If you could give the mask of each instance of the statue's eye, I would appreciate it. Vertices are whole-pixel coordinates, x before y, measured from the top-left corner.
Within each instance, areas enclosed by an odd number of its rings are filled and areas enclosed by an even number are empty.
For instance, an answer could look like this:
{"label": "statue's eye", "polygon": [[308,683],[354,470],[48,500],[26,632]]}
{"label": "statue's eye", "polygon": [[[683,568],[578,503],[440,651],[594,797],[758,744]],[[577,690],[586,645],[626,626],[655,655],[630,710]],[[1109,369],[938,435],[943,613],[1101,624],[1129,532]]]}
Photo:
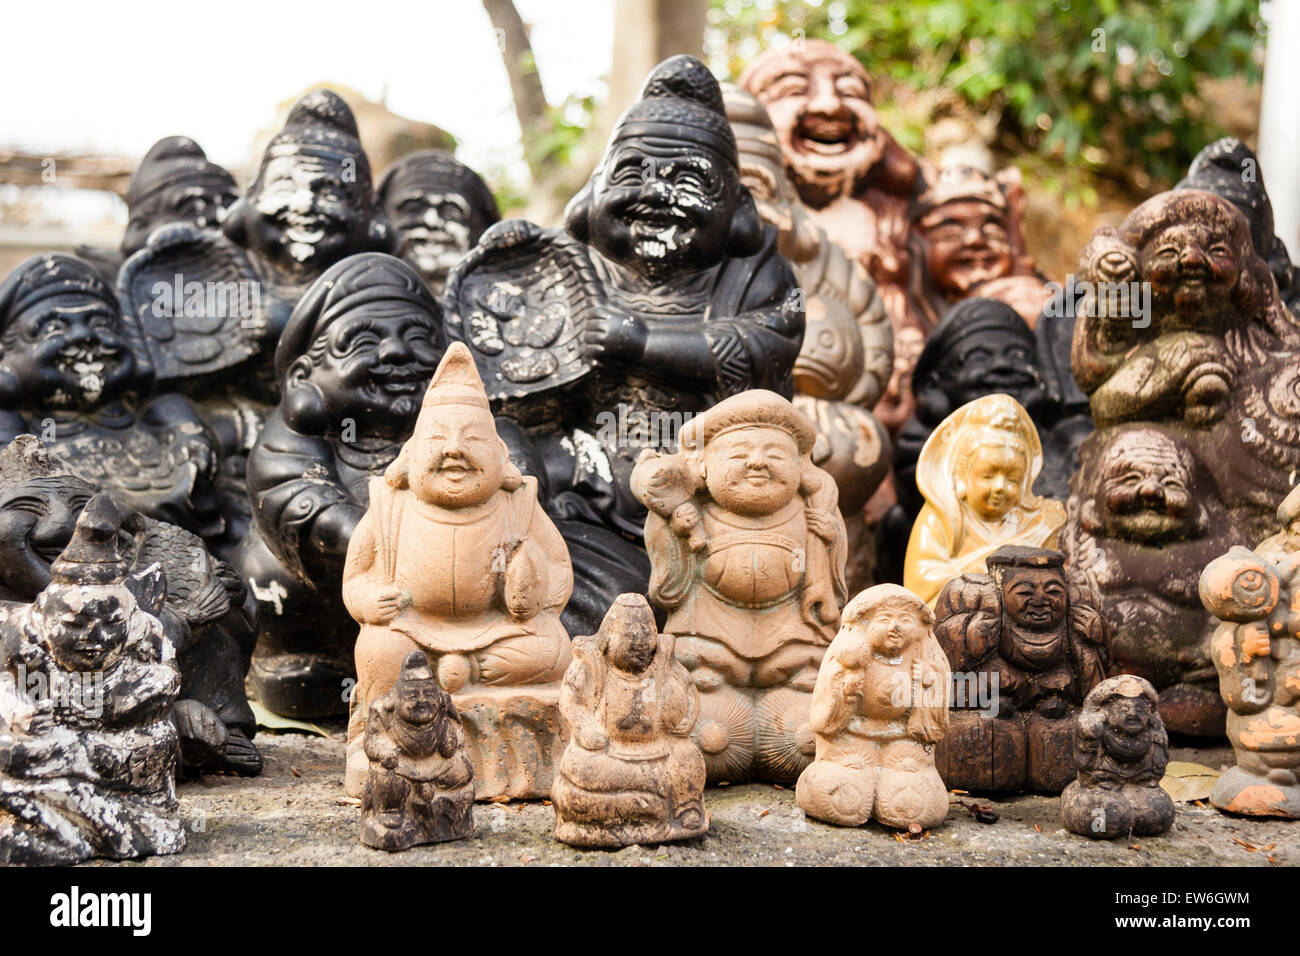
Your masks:
{"label": "statue's eye", "polygon": [[8,500],[4,505],[4,510],[18,511],[38,517],[43,517],[49,512],[45,502],[37,498],[29,497],[21,497]]}

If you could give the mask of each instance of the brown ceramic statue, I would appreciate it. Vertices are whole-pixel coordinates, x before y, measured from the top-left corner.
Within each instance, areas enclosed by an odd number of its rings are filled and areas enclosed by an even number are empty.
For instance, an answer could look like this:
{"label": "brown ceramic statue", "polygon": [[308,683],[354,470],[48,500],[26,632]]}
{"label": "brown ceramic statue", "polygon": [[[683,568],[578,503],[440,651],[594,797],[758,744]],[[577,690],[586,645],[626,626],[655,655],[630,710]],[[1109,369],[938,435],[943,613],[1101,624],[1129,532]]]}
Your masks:
{"label": "brown ceramic statue", "polygon": [[1196,582],[1206,563],[1235,543],[1258,540],[1272,530],[1273,511],[1286,494],[1300,461],[1300,366],[1300,322],[1282,305],[1267,263],[1255,253],[1247,220],[1227,201],[1204,191],[1182,189],[1158,195],[1135,209],[1118,229],[1100,229],[1081,255],[1080,275],[1094,286],[1076,321],[1072,360],[1075,378],[1088,397],[1098,430],[1081,444],[1080,469],[1071,482],[1070,517],[1061,541],[1071,564],[1095,577],[1116,635],[1115,658],[1125,671],[1147,678],[1159,692],[1162,718],[1171,731],[1212,736],[1223,731],[1224,707],[1216,688],[1209,641],[1213,625],[1199,602]]}
{"label": "brown ceramic statue", "polygon": [[871,819],[899,829],[936,827],[946,817],[949,796],[936,768],[934,750],[948,728],[949,665],[931,629],[935,617],[923,600],[897,585],[882,584],[858,594],[843,611],[841,628],[823,659],[812,701],[811,726],[816,736],[816,758],[797,779],[796,796],[799,807],[814,818],[845,826],[858,826]]}
{"label": "brown ceramic statue", "polygon": [[754,197],[761,218],[778,230],[780,252],[793,265],[805,298],[806,322],[803,344],[794,365],[795,406],[816,424],[818,436],[812,460],[835,478],[849,539],[848,583],[851,591],[861,590],[872,571],[874,546],[862,509],[887,472],[889,448],[885,430],[869,411],[881,398],[893,372],[893,336],[884,305],[864,267],[847,256],[816,223],[787,174],[779,140],[765,108],[749,93],[731,86],[723,88],[727,112],[739,149],[742,181]]}
{"label": "brown ceramic statue", "polygon": [[1128,836],[1158,836],[1172,827],[1176,810],[1172,798],[1160,785],[1168,760],[1168,737],[1158,712],[1158,698],[1152,685],[1142,678],[1125,674],[1104,680],[1089,692],[1078,718],[1074,754],[1079,777],[1064,790],[1061,800],[1062,822],[1069,831],[1095,839],[1112,839]]}
{"label": "brown ceramic statue", "polygon": [[682,664],[675,660],[673,636],[658,633],[650,606],[642,595],[619,596],[596,634],[574,639],[573,660],[565,674],[559,705],[566,743],[551,792],[556,814],[555,838],[573,846],[610,848],[691,838],[703,834],[709,825],[702,800],[706,774],[703,757],[690,737],[699,712],[699,694]]}
{"label": "brown ceramic statue", "polygon": [[1200,578],[1199,591],[1205,607],[1220,621],[1211,641],[1211,655],[1218,671],[1220,692],[1229,709],[1226,726],[1237,764],[1220,775],[1211,798],[1216,807],[1233,813],[1300,819],[1300,742],[1295,731],[1300,721],[1300,615],[1295,608],[1300,589],[1300,491],[1299,487],[1289,494],[1277,511],[1283,530],[1262,541],[1253,552],[1239,545],[1209,564]]}
{"label": "brown ceramic statue", "polygon": [[396,682],[388,692],[371,704],[363,744],[370,766],[362,795],[361,843],[374,848],[393,851],[416,845],[466,838],[473,833],[472,811],[474,800],[473,768],[466,750],[465,734],[450,695],[440,686],[423,651],[413,649],[404,660]]}
{"label": "brown ceramic statue", "polygon": [[[862,264],[877,283],[897,339],[909,327],[927,335],[932,323],[912,303],[907,291],[919,281],[919,265],[908,253],[908,207],[933,174],[923,163],[904,150],[884,128],[872,104],[873,82],[856,57],[823,40],[807,40],[781,49],[768,50],[748,65],[738,82],[768,109],[789,171],[801,197],[817,223],[850,257]],[[909,405],[893,406],[908,397],[900,380],[882,402],[880,413],[887,426],[895,429],[912,412]],[[910,365],[901,374],[905,381]]]}
{"label": "brown ceramic statue", "polygon": [[921,290],[912,294],[917,308],[926,315],[928,328],[934,328],[953,304],[973,296],[999,300],[1011,306],[1032,329],[1050,295],[1045,281],[1025,249],[1023,214],[1024,201],[1019,171],[1013,167],[991,176],[964,164],[943,166],[934,182],[915,201],[910,210],[912,234],[917,247],[913,255],[923,264]]}
{"label": "brown ceramic statue", "polygon": [[810,460],[815,434],[812,423],[776,393],[753,389],[726,400],[688,422],[681,432],[681,451],[671,455],[644,453],[632,475],[632,489],[647,506],[646,543],[652,564],[650,599],[669,612],[665,631],[676,639],[676,654],[701,692],[701,715],[694,735],[704,754],[710,781],[741,781],[753,778],[791,784],[810,760],[814,746],[807,713],[821,658],[836,629],[844,598],[845,530],[837,508],[835,483]]}
{"label": "brown ceramic statue", "polygon": [[1109,629],[1096,593],[1082,575],[1066,573],[1061,552],[1031,547],[1005,546],[987,556],[988,574],[964,574],[948,584],[937,599],[935,632],[955,673],[950,732],[939,749],[938,765],[948,787],[971,790],[1059,792],[1073,777],[1072,752],[1074,719],[1085,696],[1104,677],[1109,661]]}
{"label": "brown ceramic statue", "polygon": [[917,461],[916,484],[925,500],[910,537],[905,561],[904,585],[932,605],[947,582],[965,572],[984,572],[986,557],[1005,544],[1054,547],[1065,515],[1061,503],[1040,497],[1031,490],[1042,466],[1042,448],[1036,429],[1026,410],[1006,394],[993,394],[965,404],[944,419],[927,440]]}
{"label": "brown ceramic statue", "polygon": [[343,574],[343,601],[361,628],[355,647],[357,685],[349,722],[348,793],[359,795],[368,765],[363,745],[366,716],[373,701],[393,688],[403,661],[414,649],[429,652],[441,687],[452,694],[469,734],[480,800],[500,795],[529,798],[549,795],[557,745],[559,682],[571,658],[569,638],[558,618],[573,588],[572,569],[563,539],[538,503],[536,479],[519,475],[496,431],[487,397],[467,346],[453,342],[428,388],[412,435],[384,476],[370,480],[369,507],[350,538]]}

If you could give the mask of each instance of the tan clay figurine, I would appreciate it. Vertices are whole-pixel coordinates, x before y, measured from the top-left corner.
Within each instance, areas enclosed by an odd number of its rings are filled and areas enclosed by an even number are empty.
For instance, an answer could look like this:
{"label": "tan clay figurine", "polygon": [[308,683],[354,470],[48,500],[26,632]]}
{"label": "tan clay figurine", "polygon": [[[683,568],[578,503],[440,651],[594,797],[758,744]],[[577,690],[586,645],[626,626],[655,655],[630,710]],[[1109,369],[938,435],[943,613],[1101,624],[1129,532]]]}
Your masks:
{"label": "tan clay figurine", "polygon": [[676,639],[676,654],[701,692],[701,713],[694,736],[704,754],[710,782],[755,779],[792,783],[811,758],[814,745],[806,717],[818,666],[838,624],[845,591],[846,538],[833,479],[810,461],[815,437],[813,425],[779,394],[753,389],[725,400],[687,423],[680,435],[681,451],[671,455],[644,452],[632,475],[631,490],[647,505],[646,542],[652,565],[650,599],[669,612],[665,631]]}
{"label": "tan clay figurine", "polygon": [[520,476],[497,433],[483,386],[467,348],[458,342],[449,348],[426,393],[414,433],[382,479],[372,479],[369,508],[350,541],[343,579],[343,601],[361,627],[355,650],[358,681],[349,727],[348,793],[359,796],[367,767],[362,742],[369,705],[393,686],[404,658],[418,648],[430,653],[440,685],[452,694],[470,737],[480,800],[503,794],[523,799],[549,794],[556,740],[559,681],[571,659],[569,639],[558,617],[572,591],[572,569],[563,540],[538,503],[536,478]]}
{"label": "tan clay figurine", "polygon": [[658,633],[650,606],[642,595],[624,594],[610,608],[597,634],[574,639],[574,658],[565,675],[559,702],[566,743],[551,794],[556,814],[555,839],[579,847],[610,848],[691,838],[703,834],[709,825],[702,799],[706,766],[690,735],[699,712],[699,695],[684,667],[673,658],[673,636]]}
{"label": "tan clay figurine", "polygon": [[466,749],[464,731],[450,695],[440,687],[423,651],[413,650],[405,658],[397,681],[390,691],[371,705],[364,741],[369,770],[363,794],[361,842],[367,846],[394,852],[415,845],[467,838],[473,831],[472,807],[474,800],[473,769]]}
{"label": "tan clay figurine", "polygon": [[951,678],[948,662],[931,629],[934,619],[931,610],[920,598],[898,585],[881,584],[860,593],[844,610],[842,626],[822,663],[812,701],[811,726],[816,735],[816,759],[799,777],[796,790],[797,805],[810,817],[845,826],[859,826],[872,818],[898,829],[934,827],[943,821],[948,809],[948,792],[935,766],[934,748],[948,728],[948,690]]}
{"label": "tan clay figurine", "polygon": [[1238,546],[1211,562],[1200,577],[1199,592],[1206,609],[1220,620],[1209,647],[1219,675],[1221,697],[1229,708],[1226,727],[1237,764],[1220,775],[1210,801],[1219,809],[1238,814],[1300,819],[1300,660],[1300,613],[1295,604],[1300,590],[1300,486],[1288,495],[1276,512],[1284,529],[1261,542],[1254,551]]}
{"label": "tan clay figurine", "polygon": [[905,562],[904,585],[932,606],[946,582],[965,572],[984,573],[987,555],[1007,544],[1054,548],[1066,515],[1061,503],[1036,496],[1031,489],[1042,467],[1042,448],[1035,426],[1024,408],[1007,395],[993,394],[968,403],[949,415],[926,441],[917,464],[916,483],[926,501],[911,532]]}

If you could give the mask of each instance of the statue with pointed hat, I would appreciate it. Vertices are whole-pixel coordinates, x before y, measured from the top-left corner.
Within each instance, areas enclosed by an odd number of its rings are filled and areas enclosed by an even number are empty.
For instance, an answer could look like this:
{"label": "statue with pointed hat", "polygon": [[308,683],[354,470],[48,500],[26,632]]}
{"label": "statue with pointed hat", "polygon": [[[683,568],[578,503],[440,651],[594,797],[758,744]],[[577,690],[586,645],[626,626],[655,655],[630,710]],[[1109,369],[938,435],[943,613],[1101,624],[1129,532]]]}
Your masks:
{"label": "statue with pointed hat", "polygon": [[511,417],[503,433],[520,468],[540,479],[546,504],[573,553],[576,587],[565,620],[574,633],[593,633],[618,594],[644,591],[650,570],[641,540],[646,512],[627,484],[642,448],[672,448],[685,418],[752,387],[793,395],[792,369],[802,341],[804,313],[794,274],[779,252],[776,230],[764,225],[741,178],[737,148],[718,83],[703,62],[677,55],[655,67],[637,99],[617,122],[599,167],[567,208],[564,230],[543,230],[519,219],[496,224],[450,275],[447,299],[452,336],[469,344],[496,410]]}
{"label": "statue with pointed hat", "polygon": [[361,843],[372,848],[394,851],[417,845],[467,838],[473,831],[474,776],[463,727],[450,694],[441,686],[424,652],[417,649],[406,655],[394,686],[370,705],[363,746],[370,764],[362,795]]}
{"label": "statue with pointed hat", "polygon": [[551,794],[556,814],[555,839],[573,846],[611,848],[692,838],[703,834],[709,826],[702,799],[706,773],[703,757],[690,736],[699,712],[699,694],[682,664],[674,659],[674,637],[659,632],[651,609],[644,596],[628,594],[616,599],[597,634],[574,639],[573,660],[564,677],[560,705],[566,742]]}
{"label": "statue with pointed hat", "polygon": [[367,506],[371,479],[384,473],[415,426],[425,389],[443,351],[441,310],[415,270],[399,258],[380,253],[360,253],[331,266],[302,297],[280,339],[275,358],[283,395],[248,457],[247,481],[254,525],[232,560],[258,603],[260,628],[250,681],[262,703],[276,713],[302,718],[345,713],[355,634],[342,601],[341,584],[348,543]]}
{"label": "statue with pointed hat", "polygon": [[366,776],[365,725],[371,703],[394,687],[403,659],[417,649],[429,654],[441,686],[450,693],[469,728],[479,800],[495,796],[538,797],[549,793],[557,740],[556,710],[560,681],[571,657],[569,639],[559,617],[573,589],[573,574],[564,540],[538,503],[536,478],[521,476],[496,430],[487,395],[467,345],[452,343],[429,385],[412,434],[383,476],[370,480],[369,507],[351,535],[343,577],[343,601],[361,628],[355,644],[357,683],[349,724],[348,791],[357,794]]}
{"label": "statue with pointed hat", "polygon": [[813,739],[807,712],[823,653],[834,635],[845,598],[846,535],[834,481],[811,461],[816,429],[788,400],[768,390],[750,390],[724,400],[683,427],[679,453],[644,452],[632,475],[632,489],[647,506],[646,543],[653,567],[649,596],[668,615],[664,631],[676,639],[676,652],[701,694],[701,713],[693,735],[704,754],[710,782],[760,780],[792,784],[812,757]]}
{"label": "statue with pointed hat", "polygon": [[50,865],[75,863],[94,857],[121,859],[180,852],[186,844],[173,782],[180,747],[170,712],[182,682],[174,651],[157,616],[166,588],[157,565],[133,575],[121,550],[121,517],[108,494],[99,494],[84,507],[71,542],[52,566],[50,582],[31,604],[6,605],[0,613],[0,862]]}

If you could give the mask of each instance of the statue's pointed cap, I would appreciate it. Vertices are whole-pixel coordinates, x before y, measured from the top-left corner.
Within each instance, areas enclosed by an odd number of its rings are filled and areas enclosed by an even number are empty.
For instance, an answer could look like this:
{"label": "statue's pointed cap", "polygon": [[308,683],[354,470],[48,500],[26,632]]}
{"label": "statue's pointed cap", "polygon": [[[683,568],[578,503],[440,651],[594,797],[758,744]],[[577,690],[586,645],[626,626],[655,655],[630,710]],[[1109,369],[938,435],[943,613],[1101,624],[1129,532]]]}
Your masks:
{"label": "statue's pointed cap", "polygon": [[120,583],[125,579],[128,568],[119,546],[118,536],[123,518],[108,493],[100,493],[91,498],[78,518],[72,539],[59,557],[51,564],[51,580],[55,583],[71,585],[99,585]]}
{"label": "statue's pointed cap", "polygon": [[486,409],[490,408],[488,397],[470,351],[466,345],[459,341],[451,344],[440,363],[426,392],[423,402],[423,408],[438,405],[468,405]]}

